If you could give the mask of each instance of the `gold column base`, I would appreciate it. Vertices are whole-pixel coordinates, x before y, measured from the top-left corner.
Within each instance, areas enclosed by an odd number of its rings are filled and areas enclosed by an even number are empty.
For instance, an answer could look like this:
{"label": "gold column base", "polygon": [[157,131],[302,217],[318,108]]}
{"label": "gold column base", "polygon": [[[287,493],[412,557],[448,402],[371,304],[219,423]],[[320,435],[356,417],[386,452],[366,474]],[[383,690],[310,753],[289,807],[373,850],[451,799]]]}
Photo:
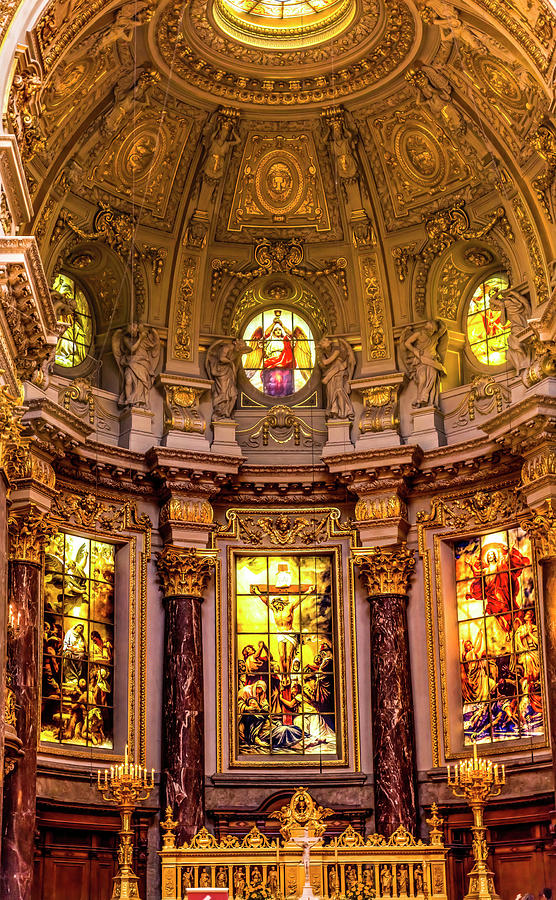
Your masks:
{"label": "gold column base", "polygon": [[464,900],[501,900],[494,887],[494,873],[484,866],[479,871],[475,865],[469,874],[469,889],[467,894],[465,895]]}
{"label": "gold column base", "polygon": [[113,887],[111,896],[111,900],[136,900],[140,900],[138,881],[138,877],[134,874],[126,874],[118,873],[113,880]]}

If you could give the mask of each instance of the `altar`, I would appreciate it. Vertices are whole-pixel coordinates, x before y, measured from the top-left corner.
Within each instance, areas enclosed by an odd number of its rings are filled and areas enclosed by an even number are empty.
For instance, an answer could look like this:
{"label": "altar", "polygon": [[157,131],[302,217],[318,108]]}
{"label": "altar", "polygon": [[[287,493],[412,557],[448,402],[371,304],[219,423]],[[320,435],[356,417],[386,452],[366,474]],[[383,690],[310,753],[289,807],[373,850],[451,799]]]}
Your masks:
{"label": "altar", "polygon": [[165,833],[161,852],[163,900],[184,900],[189,889],[201,887],[218,889],[227,888],[231,900],[294,900],[307,894],[307,872],[313,896],[325,900],[369,900],[374,897],[383,898],[446,900],[446,849],[443,843],[441,820],[434,809],[429,821],[429,843],[417,840],[401,826],[388,839],[376,833],[365,837],[350,826],[337,838],[326,839],[326,820],[331,811],[318,805],[306,789],[300,788],[294,792],[289,804],[270,816],[279,819],[282,839],[270,840],[255,825],[241,841],[236,835],[226,835],[219,841],[203,827],[188,843],[176,848],[172,811],[168,809],[162,828]]}

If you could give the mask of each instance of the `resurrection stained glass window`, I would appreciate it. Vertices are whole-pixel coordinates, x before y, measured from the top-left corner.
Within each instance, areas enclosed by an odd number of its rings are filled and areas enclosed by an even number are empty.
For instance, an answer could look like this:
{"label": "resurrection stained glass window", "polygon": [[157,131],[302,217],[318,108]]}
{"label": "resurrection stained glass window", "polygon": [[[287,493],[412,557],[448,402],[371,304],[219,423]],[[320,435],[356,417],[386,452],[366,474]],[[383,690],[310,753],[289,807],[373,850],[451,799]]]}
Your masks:
{"label": "resurrection stained glass window", "polygon": [[516,528],[465,539],[454,544],[459,642],[465,744],[492,742],[541,737],[544,733],[543,699],[536,598],[530,538],[520,529]]}
{"label": "resurrection stained glass window", "polygon": [[508,337],[510,333],[510,323],[502,320],[503,313],[490,307],[490,292],[494,287],[504,291],[508,286],[508,279],[503,275],[498,275],[490,278],[480,284],[475,291],[469,303],[467,318],[467,336],[470,348],[476,359],[483,364],[493,366],[503,365],[506,361],[508,344]]}
{"label": "resurrection stained glass window", "polygon": [[41,741],[55,744],[80,745],[111,749],[113,745],[114,625],[114,586],[115,552],[114,545],[69,534],[57,533],[47,547],[45,557],[43,648],[42,655],[42,686]]}
{"label": "resurrection stained glass window", "polygon": [[236,714],[237,742],[240,756],[256,755],[277,756],[335,756],[337,752],[335,686],[335,651],[332,621],[334,600],[332,583],[333,563],[329,555],[294,554],[281,556],[236,556]]}
{"label": "resurrection stained glass window", "polygon": [[55,278],[52,289],[64,296],[58,314],[59,321],[67,323],[67,328],[57,343],[55,358],[55,363],[65,368],[73,368],[84,361],[92,342],[93,331],[92,324],[92,318],[89,304],[83,292],[70,277],[60,274]]}
{"label": "resurrection stained glass window", "polygon": [[306,321],[297,314],[289,311],[268,310],[258,314],[250,320],[243,333],[243,338],[249,345],[251,350],[243,359],[243,365],[246,376],[254,387],[270,397],[282,397],[289,396],[300,390],[309,380],[315,365],[315,341],[311,330]]}

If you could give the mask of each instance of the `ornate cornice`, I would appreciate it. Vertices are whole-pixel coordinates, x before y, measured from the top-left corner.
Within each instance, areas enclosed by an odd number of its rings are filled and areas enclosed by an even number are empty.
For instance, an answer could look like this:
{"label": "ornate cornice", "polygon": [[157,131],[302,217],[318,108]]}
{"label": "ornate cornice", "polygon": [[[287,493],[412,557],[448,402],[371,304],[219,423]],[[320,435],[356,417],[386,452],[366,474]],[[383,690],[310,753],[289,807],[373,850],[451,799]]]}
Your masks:
{"label": "ornate cornice", "polygon": [[216,552],[199,550],[192,548],[183,548],[172,546],[165,546],[159,554],[156,563],[163,590],[165,597],[192,597],[202,600],[216,562]]}
{"label": "ornate cornice", "polygon": [[353,551],[353,558],[359,569],[359,577],[369,598],[382,595],[408,595],[409,583],[415,568],[415,557],[414,552],[403,543],[393,547],[379,547],[363,548]]}
{"label": "ornate cornice", "polygon": [[11,561],[26,562],[40,566],[42,553],[46,543],[58,530],[56,525],[52,523],[48,514],[41,511],[36,507],[32,506],[26,510],[12,513],[8,519],[9,547],[9,557]]}

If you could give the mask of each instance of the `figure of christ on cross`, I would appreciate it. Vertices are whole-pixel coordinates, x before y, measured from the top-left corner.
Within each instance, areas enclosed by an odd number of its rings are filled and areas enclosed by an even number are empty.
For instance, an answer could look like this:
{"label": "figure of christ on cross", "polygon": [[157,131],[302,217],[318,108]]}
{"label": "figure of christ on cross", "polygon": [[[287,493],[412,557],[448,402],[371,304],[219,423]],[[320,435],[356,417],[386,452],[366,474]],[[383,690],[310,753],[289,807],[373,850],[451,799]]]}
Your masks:
{"label": "figure of christ on cross", "polygon": [[[293,585],[291,577],[287,568],[287,564],[283,563],[279,567],[275,583],[264,586],[258,585],[251,585],[250,590],[252,594],[256,594],[267,607],[272,614],[275,626],[278,632],[277,638],[279,657],[280,671],[284,677],[283,682],[282,695],[287,700],[291,699],[290,677],[293,659],[298,647],[299,641],[298,633],[293,630],[294,611],[300,606],[305,595],[315,590],[313,584]],[[284,724],[290,724],[293,720],[291,715],[285,715]]]}

